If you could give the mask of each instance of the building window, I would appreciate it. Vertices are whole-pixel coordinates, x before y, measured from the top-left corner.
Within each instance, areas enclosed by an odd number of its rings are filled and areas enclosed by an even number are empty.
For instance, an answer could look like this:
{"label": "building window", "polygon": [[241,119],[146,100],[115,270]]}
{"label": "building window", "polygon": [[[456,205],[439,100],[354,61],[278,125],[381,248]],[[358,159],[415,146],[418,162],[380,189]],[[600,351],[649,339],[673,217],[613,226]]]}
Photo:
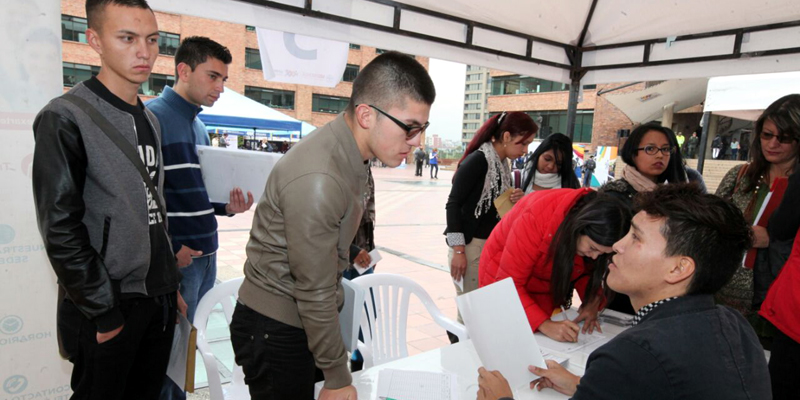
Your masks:
{"label": "building window", "polygon": [[286,109],[294,109],[295,97],[295,92],[275,89],[269,89],[249,86],[245,86],[245,96],[260,103],[273,108]]}
{"label": "building window", "polygon": [[492,95],[506,95],[550,92],[559,91],[565,91],[569,90],[569,84],[560,83],[526,76],[513,75],[511,76],[493,77],[491,83],[491,91]]}
{"label": "building window", "polygon": [[595,84],[591,84],[593,85],[584,85],[583,88],[585,90],[592,90],[597,88],[597,85]]}
{"label": "building window", "polygon": [[477,100],[481,100],[481,97],[482,95],[478,93],[479,94],[465,94],[465,100],[468,101]]}
{"label": "building window", "polygon": [[465,113],[464,115],[464,119],[467,120],[480,120],[481,116],[481,114],[479,113]]}
{"label": "building window", "polygon": [[85,32],[88,26],[86,18],[74,17],[75,16],[62,15],[61,19],[62,39],[64,40],[85,43],[87,43]]}
{"label": "building window", "polygon": [[[567,126],[567,111],[532,111],[527,113],[540,127],[538,137],[542,139],[553,133],[562,133],[566,134]],[[593,115],[593,111],[578,110],[577,112],[574,130],[572,135],[567,135],[576,143],[590,143],[592,138]]]}
{"label": "building window", "polygon": [[477,81],[481,80],[482,74],[471,74],[467,75],[467,81]]}
{"label": "building window", "polygon": [[246,30],[246,31],[250,31],[252,32],[256,31],[256,27],[255,26],[251,26],[247,25],[245,26]]}
{"label": "building window", "polygon": [[261,70],[262,66],[259,49],[245,48],[245,67],[247,68]]}
{"label": "building window", "polygon": [[171,33],[163,32],[159,31],[159,36],[158,42],[159,48],[159,54],[173,56],[175,55],[180,44],[180,35]]}
{"label": "building window", "polygon": [[476,84],[468,84],[465,86],[465,90],[468,91],[474,91],[481,90],[482,86],[481,82]]}
{"label": "building window", "polygon": [[152,73],[147,81],[142,84],[139,89],[139,94],[150,96],[157,96],[161,94],[167,85],[173,87],[175,80],[174,76]]}
{"label": "building window", "polygon": [[379,55],[383,54],[391,50],[388,50],[384,49],[376,48],[376,54]]}
{"label": "building window", "polygon": [[474,130],[478,129],[478,123],[464,123],[463,125],[463,129],[468,130]]}
{"label": "building window", "polygon": [[342,80],[342,81],[347,82],[353,82],[358,74],[359,70],[359,66],[357,65],[347,64],[344,73]]}
{"label": "building window", "polygon": [[354,44],[350,43],[349,46],[350,49],[356,50],[360,50],[361,48],[361,46],[357,44]]}
{"label": "building window", "polygon": [[337,114],[343,112],[346,108],[350,99],[345,97],[337,97],[313,94],[312,101],[312,112],[319,112]]}
{"label": "building window", "polygon": [[467,110],[480,110],[481,108],[481,104],[479,103],[468,103],[470,104],[465,104],[464,109]]}
{"label": "building window", "polygon": [[63,72],[63,84],[67,87],[73,87],[78,83],[97,75],[100,71],[100,67],[87,65],[62,62]]}

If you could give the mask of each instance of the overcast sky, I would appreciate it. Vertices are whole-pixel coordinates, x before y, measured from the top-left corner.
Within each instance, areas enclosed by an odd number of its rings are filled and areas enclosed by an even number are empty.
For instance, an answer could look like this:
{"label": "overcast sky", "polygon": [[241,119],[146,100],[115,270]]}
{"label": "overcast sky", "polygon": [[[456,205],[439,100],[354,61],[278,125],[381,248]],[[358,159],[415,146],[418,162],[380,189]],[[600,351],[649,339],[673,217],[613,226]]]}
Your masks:
{"label": "overcast sky", "polygon": [[464,100],[466,66],[463,64],[430,58],[430,75],[434,83],[436,91],[436,99],[432,107],[429,120],[431,124],[427,131],[427,136],[431,137],[435,134],[444,139],[455,140],[460,140],[461,136]]}

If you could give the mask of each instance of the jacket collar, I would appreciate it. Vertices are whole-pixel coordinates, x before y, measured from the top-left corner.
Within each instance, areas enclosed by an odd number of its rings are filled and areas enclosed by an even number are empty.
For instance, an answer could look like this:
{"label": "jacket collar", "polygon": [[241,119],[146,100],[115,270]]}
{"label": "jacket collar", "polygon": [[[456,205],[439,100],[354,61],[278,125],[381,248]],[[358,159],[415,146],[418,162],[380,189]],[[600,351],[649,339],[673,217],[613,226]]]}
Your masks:
{"label": "jacket collar", "polygon": [[653,309],[642,317],[638,325],[640,326],[645,324],[649,321],[654,320],[663,319],[683,314],[693,313],[703,311],[714,309],[716,306],[712,295],[685,295],[664,303]]}
{"label": "jacket collar", "polygon": [[166,86],[160,97],[161,98],[182,116],[192,122],[203,109],[202,108],[191,103],[182,97],[169,86]]}
{"label": "jacket collar", "polygon": [[365,182],[367,175],[365,163],[363,159],[353,134],[346,122],[344,118],[344,113],[341,113],[329,124],[334,134],[342,145],[347,154],[347,156],[354,173]]}

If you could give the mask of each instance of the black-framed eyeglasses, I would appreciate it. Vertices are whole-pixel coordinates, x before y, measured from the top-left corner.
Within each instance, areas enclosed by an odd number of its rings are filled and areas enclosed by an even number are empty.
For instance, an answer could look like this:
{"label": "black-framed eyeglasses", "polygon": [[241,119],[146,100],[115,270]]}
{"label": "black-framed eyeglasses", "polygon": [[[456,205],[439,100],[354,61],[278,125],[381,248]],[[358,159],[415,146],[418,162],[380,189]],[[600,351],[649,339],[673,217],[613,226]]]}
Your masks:
{"label": "black-framed eyeglasses", "polygon": [[660,148],[653,145],[649,145],[641,148],[637,148],[637,150],[643,150],[646,154],[651,155],[656,155],[660,151],[663,155],[668,156],[674,154],[676,151],[676,147],[672,146],[665,146]]}
{"label": "black-framed eyeglasses", "polygon": [[775,138],[782,144],[791,144],[798,139],[794,137],[789,135],[777,135],[763,131],[760,134],[760,139],[768,142]]}
{"label": "black-framed eyeglasses", "polygon": [[406,131],[406,136],[407,140],[411,140],[421,133],[425,131],[429,126],[431,122],[427,122],[421,126],[410,126],[404,123],[398,119],[394,117],[388,113],[373,105],[368,105],[387,117],[404,130]]}

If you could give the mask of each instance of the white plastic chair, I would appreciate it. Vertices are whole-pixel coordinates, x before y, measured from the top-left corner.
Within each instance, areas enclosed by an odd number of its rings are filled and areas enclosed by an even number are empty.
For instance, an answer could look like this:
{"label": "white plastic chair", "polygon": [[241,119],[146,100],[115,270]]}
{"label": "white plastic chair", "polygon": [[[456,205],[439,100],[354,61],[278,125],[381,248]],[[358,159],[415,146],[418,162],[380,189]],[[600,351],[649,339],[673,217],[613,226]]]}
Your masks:
{"label": "white plastic chair", "polygon": [[409,278],[399,275],[382,273],[365,275],[351,281],[365,289],[365,305],[361,321],[361,329],[363,333],[364,341],[358,343],[358,348],[364,359],[364,369],[408,356],[406,337],[409,302],[412,294],[419,298],[435,322],[444,329],[456,335],[462,341],[469,338],[465,326],[447,318],[435,304],[428,293],[418,284]]}
{"label": "white plastic chair", "polygon": [[244,382],[244,374],[241,367],[233,363],[233,378],[231,383],[223,390],[216,359],[208,342],[206,334],[208,320],[211,313],[216,304],[221,303],[227,324],[230,325],[239,289],[245,277],[239,277],[221,283],[205,294],[199,302],[195,313],[194,324],[197,330],[197,348],[200,352],[206,369],[210,395],[211,400],[250,400],[249,390]]}

